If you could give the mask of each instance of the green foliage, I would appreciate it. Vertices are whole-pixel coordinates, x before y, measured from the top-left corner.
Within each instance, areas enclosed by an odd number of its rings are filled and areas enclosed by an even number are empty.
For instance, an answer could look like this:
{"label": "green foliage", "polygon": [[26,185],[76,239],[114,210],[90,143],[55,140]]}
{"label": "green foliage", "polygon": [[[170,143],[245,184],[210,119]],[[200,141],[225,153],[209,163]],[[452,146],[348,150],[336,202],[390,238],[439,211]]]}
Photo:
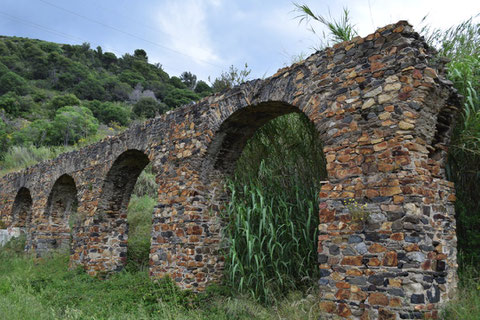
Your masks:
{"label": "green foliage", "polygon": [[63,95],[56,96],[50,101],[49,105],[50,109],[54,111],[55,112],[59,109],[66,106],[79,106],[80,104],[80,100],[73,94],[67,94]]}
{"label": "green foliage", "polygon": [[451,300],[445,307],[441,315],[441,319],[470,320],[475,320],[479,319],[480,311],[480,277],[478,269],[471,266],[465,266],[465,268],[460,268],[459,273],[459,289],[455,299]]}
{"label": "green foliage", "polygon": [[194,90],[196,86],[197,82],[197,76],[189,72],[183,72],[180,77],[180,79],[185,86],[191,90]]}
{"label": "green foliage", "polygon": [[[212,84],[212,88],[213,92],[220,92],[231,88],[237,85],[239,85],[247,81],[251,71],[245,62],[244,68],[240,70],[232,65],[230,67],[228,71],[224,71],[220,76],[214,80]],[[211,81],[210,78],[209,76],[209,81]]]}
{"label": "green foliage", "polygon": [[152,168],[152,166],[150,163],[142,172],[138,178],[134,188],[133,194],[139,197],[148,196],[151,198],[157,198],[158,191],[158,187],[155,179],[155,175]]}
{"label": "green foliage", "polygon": [[299,19],[299,23],[305,22],[309,26],[309,30],[316,35],[318,35],[316,29],[309,23],[313,20],[328,28],[328,34],[322,33],[325,43],[322,43],[321,47],[325,47],[330,45],[330,42],[337,43],[350,40],[358,34],[355,28],[355,25],[351,22],[348,8],[343,8],[343,14],[339,20],[333,19],[329,13],[328,19],[324,16],[314,13],[309,6],[294,3],[295,8],[294,11],[298,13],[297,19]]}
{"label": "green foliage", "polygon": [[200,320],[228,320],[232,319],[241,320],[259,319],[272,320],[281,318],[295,320],[318,319],[320,315],[317,302],[314,294],[305,296],[297,292],[291,294],[272,308],[267,308],[243,297],[232,297],[224,289],[217,287],[208,288],[206,293],[197,295],[187,291],[181,291],[168,277],[154,282],[149,279],[147,272],[121,272],[101,281],[88,275],[80,269],[68,271],[68,255],[54,255],[47,259],[39,259],[7,250],[0,250],[0,314],[7,315],[9,320],[36,319],[40,320],[63,319],[69,320],[88,319],[122,320],[133,319]]}
{"label": "green foliage", "polygon": [[18,116],[20,111],[19,101],[19,96],[14,92],[9,92],[0,96],[0,108],[4,109],[7,113],[13,116]]}
{"label": "green foliage", "polygon": [[18,237],[12,238],[7,242],[0,248],[0,256],[4,255],[11,256],[20,255],[25,251],[26,241],[26,235],[27,234],[23,233]]}
{"label": "green foliage", "polygon": [[319,182],[326,177],[326,171],[322,148],[315,126],[302,114],[290,114],[271,121],[258,130],[248,143],[237,163],[236,177],[228,186],[232,196],[225,212],[227,223],[225,230],[226,245],[229,249],[226,253],[226,275],[228,284],[240,292],[249,294],[260,301],[271,303],[290,290],[311,286],[317,277],[316,243],[318,220],[318,205],[317,194],[320,188]]}
{"label": "green foliage", "polygon": [[9,92],[14,92],[17,94],[21,95],[25,94],[28,90],[28,85],[25,79],[22,77],[13,72],[7,72],[0,77],[0,95]]}
{"label": "green foliage", "polygon": [[45,147],[41,147],[37,148],[33,146],[12,146],[4,156],[4,158],[0,167],[1,170],[10,171],[8,170],[19,168],[31,166],[37,163],[56,157],[62,150],[56,150],[52,148]]}
{"label": "green foliage", "polygon": [[[162,68],[161,64],[149,64],[146,51],[138,49],[132,54],[126,54],[119,58],[109,51],[104,53],[101,47],[92,50],[87,42],[81,45],[61,45],[33,39],[0,36],[0,108],[6,112],[2,114],[4,125],[8,122],[8,126],[2,126],[0,154],[0,160],[10,145],[22,145],[27,147],[32,144],[38,147],[67,144],[71,145],[83,141],[95,141],[96,123],[100,122],[115,127],[128,125],[134,117],[153,117],[175,107],[195,101],[209,93],[209,87],[203,83],[195,93],[196,76],[188,72],[184,72],[183,79],[188,87],[177,77],[170,77]],[[131,98],[131,94],[140,87],[139,97],[155,95],[156,102],[140,100],[133,113],[133,102],[139,98]],[[80,108],[75,111],[70,110],[58,115],[58,109],[73,106]],[[92,111],[96,120],[91,119],[91,115],[81,111],[81,107],[86,107]],[[67,121],[75,121],[80,118],[80,124],[72,124],[73,129],[67,129]],[[143,88],[152,92],[142,92]]]}
{"label": "green foliage", "polygon": [[174,108],[178,107],[182,105],[188,104],[195,101],[199,99],[199,96],[195,93],[187,89],[183,89],[175,88],[173,89],[168,91],[165,96],[164,100],[165,104],[169,106],[170,108]]}
{"label": "green foliage", "polygon": [[18,145],[33,145],[39,147],[46,144],[50,144],[52,142],[51,139],[52,124],[49,120],[39,119],[34,121],[28,125],[19,130],[15,131],[12,135],[12,140],[13,144]]}
{"label": "green foliage", "polygon": [[128,125],[130,121],[130,111],[125,107],[119,104],[113,103],[106,103],[106,107],[102,109],[98,118],[102,123],[109,124],[116,123],[122,126]]}
{"label": "green foliage", "polygon": [[0,116],[0,155],[4,153],[7,150],[8,146],[7,125],[6,127],[6,125],[2,118]]}
{"label": "green foliage", "polygon": [[202,97],[207,96],[213,93],[213,91],[211,87],[204,81],[201,80],[197,82],[194,92],[202,96]]}
{"label": "green foliage", "polygon": [[142,270],[147,271],[149,264],[150,243],[153,209],[157,202],[158,194],[158,187],[155,180],[155,174],[150,163],[142,172],[138,178],[134,188],[133,194],[128,207],[127,220],[129,228],[128,235],[127,260],[126,269],[130,271],[135,272]]}
{"label": "green foliage", "polygon": [[102,85],[101,81],[93,77],[89,77],[79,83],[75,86],[74,91],[79,98],[89,100],[104,100],[105,90]]}
{"label": "green foliage", "polygon": [[127,219],[129,227],[126,270],[133,272],[136,272],[142,270],[147,272],[149,264],[150,243],[153,209],[156,203],[156,196],[155,198],[145,195],[140,197],[133,195],[129,203]]}
{"label": "green foliage", "polygon": [[477,199],[480,192],[480,24],[474,22],[472,18],[462,23],[445,30],[431,30],[426,26],[423,31],[427,40],[438,48],[440,57],[445,57],[451,60],[447,65],[448,76],[460,93],[465,97],[462,115],[456,125],[452,138],[446,170],[448,178],[455,182],[457,200],[455,204],[457,223],[457,233],[460,265],[469,264],[476,265],[480,264],[480,237],[478,233],[480,226],[480,204]]}
{"label": "green foliage", "polygon": [[158,102],[153,98],[151,97],[142,97],[133,107],[133,111],[138,117],[151,118],[155,117],[156,114],[160,114],[164,113],[167,109],[167,107],[164,103]]}
{"label": "green foliage", "polygon": [[145,60],[146,63],[148,61],[148,57],[146,51],[142,49],[136,49],[134,52],[134,57],[144,60]]}
{"label": "green foliage", "polygon": [[98,128],[98,120],[94,117],[92,112],[87,107],[70,106],[69,106],[58,109],[52,123],[51,132],[50,130],[51,141],[60,142],[64,145],[72,144],[83,138],[85,138],[90,135],[95,134]]}

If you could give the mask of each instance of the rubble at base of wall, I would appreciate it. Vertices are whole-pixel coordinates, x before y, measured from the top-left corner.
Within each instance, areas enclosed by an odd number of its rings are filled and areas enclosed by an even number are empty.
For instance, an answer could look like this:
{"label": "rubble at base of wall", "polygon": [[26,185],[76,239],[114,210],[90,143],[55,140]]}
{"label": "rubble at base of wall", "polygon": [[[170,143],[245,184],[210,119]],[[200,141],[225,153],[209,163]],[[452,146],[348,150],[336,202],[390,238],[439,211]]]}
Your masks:
{"label": "rubble at base of wall", "polygon": [[22,233],[23,232],[22,228],[14,227],[10,228],[4,229],[0,229],[0,247],[4,246],[7,242],[13,238],[19,237]]}

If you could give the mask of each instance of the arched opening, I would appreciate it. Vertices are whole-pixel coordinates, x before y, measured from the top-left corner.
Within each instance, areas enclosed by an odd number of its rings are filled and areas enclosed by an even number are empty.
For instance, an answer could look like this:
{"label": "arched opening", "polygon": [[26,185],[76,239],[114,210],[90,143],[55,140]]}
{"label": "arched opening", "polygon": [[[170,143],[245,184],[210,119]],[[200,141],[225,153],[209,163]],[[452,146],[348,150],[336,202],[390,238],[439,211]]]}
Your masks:
{"label": "arched opening", "polygon": [[41,252],[44,249],[70,250],[71,228],[72,221],[76,218],[78,205],[77,192],[75,181],[70,175],[64,174],[57,179],[50,193],[47,203],[45,214],[46,219],[48,219],[48,230],[45,230],[47,233],[45,238],[46,242],[45,244],[46,248],[42,248],[40,244],[40,238],[38,246]]}
{"label": "arched opening", "polygon": [[296,108],[290,105],[274,102],[249,107],[237,111],[222,124],[217,137],[212,143],[208,155],[207,165],[214,173],[208,179],[215,180],[214,176],[221,177],[227,181],[228,191],[223,197],[226,209],[223,216],[225,247],[225,279],[228,284],[241,292],[253,294],[255,298],[265,302],[271,302],[291,290],[303,289],[307,287],[315,287],[319,277],[317,245],[319,218],[318,196],[321,182],[326,179],[326,165],[322,144],[314,124]]}
{"label": "arched opening", "polygon": [[24,234],[29,223],[29,219],[31,218],[32,206],[32,200],[30,192],[27,188],[23,187],[18,191],[13,204],[10,220],[9,227],[6,229],[2,229],[5,227],[0,227],[0,246],[2,246],[10,240],[10,239],[19,237]]}
{"label": "arched opening", "polygon": [[22,187],[18,192],[15,198],[12,210],[12,220],[11,227],[25,229],[27,226],[28,220],[30,219],[32,210],[32,198],[30,192],[26,187]]}
{"label": "arched opening", "polygon": [[[127,220],[127,216],[131,216],[131,220],[137,222],[135,218],[139,219],[145,222],[145,214],[140,217],[137,214],[132,217],[128,212],[129,203],[138,179],[143,170],[150,162],[147,156],[142,152],[138,150],[128,150],[121,154],[113,164],[108,173],[104,182],[96,216],[94,221],[95,229],[90,236],[97,240],[90,244],[89,253],[93,256],[99,255],[100,259],[95,258],[93,262],[95,264],[99,262],[103,264],[100,268],[105,271],[120,271],[126,266],[129,238],[129,224]],[[148,230],[148,241],[145,245],[145,238],[142,243],[143,247],[148,246],[147,251],[149,250],[150,236],[150,230]],[[138,209],[135,213],[146,211],[146,208],[134,208]],[[151,226],[151,218],[152,210],[150,210],[149,222]],[[139,202],[135,200],[135,205]],[[151,206],[150,201],[147,206]],[[145,205],[140,203],[139,206]]]}

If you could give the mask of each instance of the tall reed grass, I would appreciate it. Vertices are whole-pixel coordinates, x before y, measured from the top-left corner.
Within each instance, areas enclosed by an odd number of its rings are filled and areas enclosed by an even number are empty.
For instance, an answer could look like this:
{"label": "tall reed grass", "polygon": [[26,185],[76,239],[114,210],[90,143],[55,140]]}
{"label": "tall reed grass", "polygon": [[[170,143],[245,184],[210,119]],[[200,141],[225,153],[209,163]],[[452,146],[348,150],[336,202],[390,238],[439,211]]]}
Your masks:
{"label": "tall reed grass", "polygon": [[240,292],[248,294],[258,301],[265,303],[272,303],[289,291],[313,286],[318,276],[317,253],[318,202],[317,195],[320,188],[320,181],[326,177],[325,162],[321,145],[315,126],[302,114],[290,114],[271,121],[258,130],[248,143],[237,163],[237,169],[234,177],[228,184],[231,197],[224,214],[227,224],[224,231],[227,248],[226,253],[226,282]]}
{"label": "tall reed grass", "polygon": [[438,56],[451,60],[447,64],[448,78],[453,82],[455,87],[464,97],[463,109],[454,130],[450,147],[446,169],[448,179],[455,182],[457,199],[456,203],[457,233],[460,265],[467,264],[479,265],[480,259],[480,206],[478,199],[480,192],[480,31],[479,14],[447,30],[424,28],[423,32],[428,42],[438,49]]}

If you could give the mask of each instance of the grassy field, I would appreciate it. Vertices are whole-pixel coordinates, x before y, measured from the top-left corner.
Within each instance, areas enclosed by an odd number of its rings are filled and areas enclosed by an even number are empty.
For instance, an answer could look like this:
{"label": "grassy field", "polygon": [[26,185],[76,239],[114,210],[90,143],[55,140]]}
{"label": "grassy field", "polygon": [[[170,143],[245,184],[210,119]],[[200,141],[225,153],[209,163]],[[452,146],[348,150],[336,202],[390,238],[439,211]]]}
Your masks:
{"label": "grassy field", "polygon": [[304,294],[292,292],[287,298],[267,306],[259,304],[245,297],[232,295],[225,287],[211,287],[206,293],[198,295],[179,291],[169,279],[152,282],[145,271],[130,272],[126,271],[114,275],[104,280],[90,277],[81,270],[68,270],[68,256],[58,254],[42,259],[35,259],[21,252],[21,241],[15,241],[0,251],[0,319],[96,319],[250,319],[318,319],[319,311],[315,302],[315,292]]}

